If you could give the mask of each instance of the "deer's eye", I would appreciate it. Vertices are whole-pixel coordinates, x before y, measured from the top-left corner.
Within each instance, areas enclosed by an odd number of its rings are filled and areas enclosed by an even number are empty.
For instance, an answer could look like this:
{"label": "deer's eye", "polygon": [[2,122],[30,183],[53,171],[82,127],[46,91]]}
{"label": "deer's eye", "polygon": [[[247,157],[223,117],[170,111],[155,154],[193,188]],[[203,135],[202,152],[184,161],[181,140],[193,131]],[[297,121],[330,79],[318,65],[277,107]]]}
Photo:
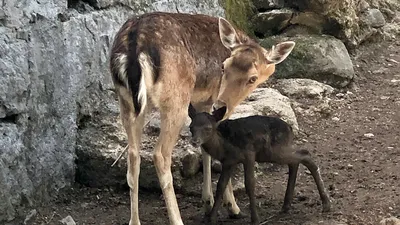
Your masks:
{"label": "deer's eye", "polygon": [[251,84],[255,83],[257,81],[258,77],[257,76],[253,76],[249,79],[248,83]]}
{"label": "deer's eye", "polygon": [[222,64],[221,69],[223,75],[224,73],[224,64]]}

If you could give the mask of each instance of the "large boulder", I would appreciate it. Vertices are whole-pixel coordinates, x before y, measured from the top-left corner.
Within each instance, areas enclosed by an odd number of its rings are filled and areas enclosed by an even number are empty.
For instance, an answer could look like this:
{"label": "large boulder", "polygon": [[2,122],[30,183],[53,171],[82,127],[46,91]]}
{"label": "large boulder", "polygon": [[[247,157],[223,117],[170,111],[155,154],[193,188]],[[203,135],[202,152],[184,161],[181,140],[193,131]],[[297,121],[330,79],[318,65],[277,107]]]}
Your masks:
{"label": "large boulder", "polygon": [[311,35],[298,35],[296,36],[287,37],[275,36],[266,38],[261,41],[261,45],[268,49],[275,44],[282,41],[291,40],[296,42],[296,46],[286,60],[285,60],[277,66],[274,76],[278,78],[307,78],[315,80],[337,87],[343,87],[349,84],[354,76],[354,71],[352,62],[345,46],[341,41],[331,36]]}
{"label": "large boulder", "polygon": [[[58,191],[74,182],[75,174],[82,179],[86,176],[81,172],[83,168],[75,166],[75,161],[80,162],[88,159],[93,148],[116,155],[118,148],[126,144],[125,135],[116,121],[119,111],[108,69],[108,61],[109,49],[116,31],[129,16],[138,13],[157,10],[176,12],[197,12],[223,16],[223,10],[218,4],[218,0],[209,0],[200,4],[196,1],[187,1],[180,3],[168,1],[127,1],[119,0],[78,1],[56,0],[22,1],[10,0],[0,10],[0,224],[14,219],[23,206],[33,206],[46,200]],[[104,160],[114,161],[97,154],[98,158],[92,161],[99,160],[108,166],[101,172],[108,172],[109,166]],[[125,175],[118,176],[114,180],[125,181]]]}

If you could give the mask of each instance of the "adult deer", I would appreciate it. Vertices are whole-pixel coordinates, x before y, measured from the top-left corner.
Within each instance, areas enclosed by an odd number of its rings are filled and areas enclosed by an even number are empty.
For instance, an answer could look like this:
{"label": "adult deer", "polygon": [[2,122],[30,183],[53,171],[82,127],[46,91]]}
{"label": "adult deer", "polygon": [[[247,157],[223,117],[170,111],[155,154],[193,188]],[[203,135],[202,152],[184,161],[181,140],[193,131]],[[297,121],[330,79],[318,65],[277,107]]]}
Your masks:
{"label": "adult deer", "polygon": [[[154,108],[159,110],[161,117],[161,125],[159,138],[154,150],[154,163],[167,208],[170,224],[178,225],[183,224],[177,202],[173,186],[173,178],[171,172],[171,158],[172,152],[188,114],[188,108],[190,101],[196,110],[210,112],[212,108],[228,107],[224,119],[228,118],[232,113],[235,107],[242,101],[260,84],[268,79],[273,73],[275,69],[275,65],[283,61],[291,52],[296,43],[290,41],[281,43],[268,50],[263,48],[243,32],[234,28],[226,19],[202,15],[181,14],[158,12],[153,12],[129,19],[122,26],[115,37],[110,56],[110,68],[114,85],[119,99],[121,119],[128,138],[128,158],[127,181],[130,188],[131,210],[130,225],[140,225],[138,209],[138,190],[140,166],[139,146],[146,113]],[[214,203],[211,182],[211,158],[203,150],[203,185],[202,198],[206,210],[211,210]],[[241,215],[240,210],[235,201],[230,180],[224,195],[224,201],[228,207],[231,216]]]}

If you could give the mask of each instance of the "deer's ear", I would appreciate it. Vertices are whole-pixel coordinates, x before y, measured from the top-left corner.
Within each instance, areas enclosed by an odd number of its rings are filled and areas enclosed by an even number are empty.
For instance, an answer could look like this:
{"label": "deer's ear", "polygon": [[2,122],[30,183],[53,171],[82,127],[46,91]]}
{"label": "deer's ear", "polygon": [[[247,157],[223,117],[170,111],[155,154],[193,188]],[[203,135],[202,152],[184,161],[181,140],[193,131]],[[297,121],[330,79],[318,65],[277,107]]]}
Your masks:
{"label": "deer's ear", "polygon": [[277,44],[276,46],[272,46],[271,50],[267,53],[266,52],[265,56],[269,63],[274,64],[278,64],[285,60],[289,54],[290,54],[293,49],[295,45],[295,42],[291,41],[287,41]]}
{"label": "deer's ear", "polygon": [[217,122],[218,122],[223,119],[224,116],[226,112],[227,108],[228,107],[224,106],[222,107],[217,110],[213,111],[213,113],[212,113],[214,118],[216,121]]}
{"label": "deer's ear", "polygon": [[192,104],[191,103],[189,104],[188,113],[190,118],[193,119],[196,113],[196,111]]}
{"label": "deer's ear", "polygon": [[231,50],[238,45],[241,44],[240,40],[233,26],[225,19],[221,17],[219,17],[219,33],[222,44],[227,48]]}

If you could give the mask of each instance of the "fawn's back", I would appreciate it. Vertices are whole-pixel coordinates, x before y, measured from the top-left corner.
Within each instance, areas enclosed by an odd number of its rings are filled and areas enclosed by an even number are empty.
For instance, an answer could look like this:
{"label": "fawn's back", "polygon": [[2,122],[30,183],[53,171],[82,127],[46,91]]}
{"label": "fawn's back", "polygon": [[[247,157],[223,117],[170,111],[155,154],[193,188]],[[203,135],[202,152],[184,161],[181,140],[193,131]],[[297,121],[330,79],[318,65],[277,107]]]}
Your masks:
{"label": "fawn's back", "polygon": [[277,154],[288,148],[293,143],[293,132],[291,126],[279,118],[266,116],[254,115],[256,116],[252,116],[230,120],[226,120],[221,122],[217,128],[225,140],[242,151],[257,151],[257,161],[271,161],[271,154]]}

